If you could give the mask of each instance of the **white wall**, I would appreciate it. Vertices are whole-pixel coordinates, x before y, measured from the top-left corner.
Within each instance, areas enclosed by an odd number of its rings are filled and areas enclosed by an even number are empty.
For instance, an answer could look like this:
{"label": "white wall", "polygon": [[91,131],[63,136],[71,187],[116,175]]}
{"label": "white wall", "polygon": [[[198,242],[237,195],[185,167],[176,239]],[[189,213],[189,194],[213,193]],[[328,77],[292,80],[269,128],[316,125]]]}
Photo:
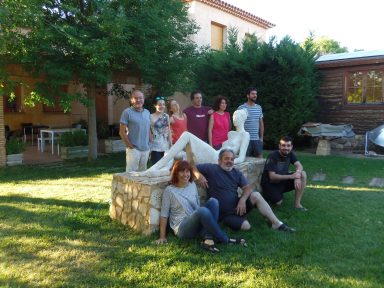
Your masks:
{"label": "white wall", "polygon": [[[249,34],[255,34],[260,40],[265,41],[266,37],[266,29],[255,24],[249,22],[219,9],[197,1],[193,1],[189,3],[189,15],[191,19],[195,20],[200,27],[200,29],[198,33],[192,37],[192,40],[200,46],[210,46],[211,42],[211,23],[212,21],[227,27],[236,27],[238,30],[238,42],[240,45],[247,32]],[[224,36],[224,43],[227,38],[228,37]]]}

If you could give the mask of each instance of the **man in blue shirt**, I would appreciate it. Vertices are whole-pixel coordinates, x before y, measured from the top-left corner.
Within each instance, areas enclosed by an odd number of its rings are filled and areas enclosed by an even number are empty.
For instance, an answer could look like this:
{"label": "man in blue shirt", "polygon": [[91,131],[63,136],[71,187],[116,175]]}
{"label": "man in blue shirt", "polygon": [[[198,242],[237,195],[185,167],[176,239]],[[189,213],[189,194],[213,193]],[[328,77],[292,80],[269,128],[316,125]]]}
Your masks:
{"label": "man in blue shirt", "polygon": [[122,113],[120,121],[120,127],[119,134],[126,146],[126,172],[137,171],[142,171],[147,169],[147,165],[150,149],[149,142],[150,144],[150,114],[148,110],[143,107],[144,101],[144,96],[142,92],[136,89],[131,96],[131,106],[125,109]]}
{"label": "man in blue shirt", "polygon": [[[264,199],[259,192],[253,192],[245,176],[238,170],[234,166],[234,159],[235,155],[233,151],[229,149],[222,149],[219,154],[218,164],[198,164],[194,170],[194,174],[197,180],[198,184],[207,189],[208,197],[216,198],[219,202],[220,213],[219,218],[224,224],[235,230],[248,230],[252,227],[245,216],[255,205],[262,215],[266,217],[272,224],[272,229],[289,232],[296,231],[289,227],[278,219],[273,212],[269,205]],[[238,186],[243,190],[241,197],[237,194]]]}

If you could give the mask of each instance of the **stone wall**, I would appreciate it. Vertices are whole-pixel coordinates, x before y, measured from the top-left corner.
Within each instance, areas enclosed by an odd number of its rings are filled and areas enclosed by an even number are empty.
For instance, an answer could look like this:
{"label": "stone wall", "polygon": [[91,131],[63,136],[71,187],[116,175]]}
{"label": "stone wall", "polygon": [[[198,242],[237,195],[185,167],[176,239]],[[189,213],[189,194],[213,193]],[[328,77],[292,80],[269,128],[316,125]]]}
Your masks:
{"label": "stone wall", "polygon": [[[128,225],[136,231],[149,235],[159,229],[159,225],[162,193],[168,184],[171,176],[155,177],[150,178],[146,177],[137,177],[129,175],[125,173],[118,173],[113,176],[111,196],[111,203],[109,213],[111,218],[116,220],[124,225]],[[246,176],[252,188],[256,191],[260,191],[260,185],[261,175],[264,167],[265,159],[259,159],[248,157],[246,161],[235,166],[238,169]],[[204,203],[206,199],[206,191],[199,187],[199,194],[201,202]]]}

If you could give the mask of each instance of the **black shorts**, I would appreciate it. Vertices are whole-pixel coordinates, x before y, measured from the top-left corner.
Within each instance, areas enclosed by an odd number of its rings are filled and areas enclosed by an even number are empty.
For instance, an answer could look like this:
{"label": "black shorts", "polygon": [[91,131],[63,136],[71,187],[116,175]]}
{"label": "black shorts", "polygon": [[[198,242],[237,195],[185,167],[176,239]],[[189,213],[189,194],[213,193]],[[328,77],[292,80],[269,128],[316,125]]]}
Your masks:
{"label": "black shorts", "polygon": [[261,182],[262,190],[262,195],[267,202],[274,204],[282,200],[283,198],[283,193],[285,193],[291,191],[295,189],[294,183],[294,179],[290,179],[286,180],[283,180],[277,183],[266,182],[262,183]]}
{"label": "black shorts", "polygon": [[248,198],[246,202],[246,214],[242,216],[240,216],[236,214],[231,213],[231,214],[220,215],[220,220],[223,224],[227,226],[233,230],[240,230],[241,226],[246,219],[245,215],[249,213],[252,209],[254,206],[251,202],[249,198]]}

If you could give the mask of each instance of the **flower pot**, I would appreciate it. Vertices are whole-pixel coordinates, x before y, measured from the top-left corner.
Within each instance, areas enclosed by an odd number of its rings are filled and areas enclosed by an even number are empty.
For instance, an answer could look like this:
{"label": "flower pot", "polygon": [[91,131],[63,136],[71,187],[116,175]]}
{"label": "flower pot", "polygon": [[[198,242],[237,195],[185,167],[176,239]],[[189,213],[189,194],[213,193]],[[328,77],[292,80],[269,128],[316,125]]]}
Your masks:
{"label": "flower pot", "polygon": [[126,147],[125,143],[120,139],[106,139],[105,142],[105,153],[115,153],[125,151]]}
{"label": "flower pot", "polygon": [[20,154],[11,154],[6,156],[6,164],[9,166],[17,165],[21,165],[23,162],[23,153],[18,153]]}
{"label": "flower pot", "polygon": [[88,146],[77,146],[71,147],[61,146],[60,149],[60,155],[61,159],[66,159],[81,158],[86,157],[88,156],[89,148]]}

